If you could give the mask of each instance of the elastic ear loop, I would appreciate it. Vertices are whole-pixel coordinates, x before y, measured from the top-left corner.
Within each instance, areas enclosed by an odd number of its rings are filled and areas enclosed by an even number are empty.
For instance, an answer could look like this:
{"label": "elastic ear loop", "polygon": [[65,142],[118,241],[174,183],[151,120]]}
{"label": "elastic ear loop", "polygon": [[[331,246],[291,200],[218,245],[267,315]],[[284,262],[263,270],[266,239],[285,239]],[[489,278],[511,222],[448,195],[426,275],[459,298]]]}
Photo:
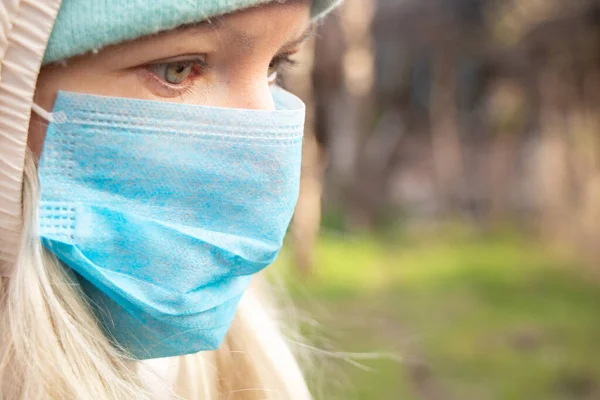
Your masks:
{"label": "elastic ear loop", "polygon": [[34,112],[39,116],[49,122],[52,122],[54,118],[53,117],[52,113],[48,112],[38,105],[34,103],[33,103],[31,107],[33,112]]}
{"label": "elastic ear loop", "polygon": [[42,118],[49,122],[62,123],[66,122],[67,118],[65,113],[61,111],[55,113],[49,112],[44,109],[40,106],[32,102],[32,111]]}

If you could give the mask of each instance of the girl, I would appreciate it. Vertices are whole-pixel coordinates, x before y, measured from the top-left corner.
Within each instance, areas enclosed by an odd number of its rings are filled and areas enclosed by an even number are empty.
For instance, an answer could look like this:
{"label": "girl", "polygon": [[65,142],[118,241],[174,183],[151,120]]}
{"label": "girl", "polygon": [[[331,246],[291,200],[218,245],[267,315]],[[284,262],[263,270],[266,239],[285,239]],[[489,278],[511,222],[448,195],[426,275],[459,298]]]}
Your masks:
{"label": "girl", "polygon": [[0,250],[0,399],[137,399],[178,397],[188,399],[310,399],[301,372],[266,308],[249,287],[251,276],[275,260],[297,199],[304,107],[300,100],[275,86],[277,75],[311,32],[311,24],[336,5],[339,0],[154,0],[102,0],[6,0],[0,7]]}

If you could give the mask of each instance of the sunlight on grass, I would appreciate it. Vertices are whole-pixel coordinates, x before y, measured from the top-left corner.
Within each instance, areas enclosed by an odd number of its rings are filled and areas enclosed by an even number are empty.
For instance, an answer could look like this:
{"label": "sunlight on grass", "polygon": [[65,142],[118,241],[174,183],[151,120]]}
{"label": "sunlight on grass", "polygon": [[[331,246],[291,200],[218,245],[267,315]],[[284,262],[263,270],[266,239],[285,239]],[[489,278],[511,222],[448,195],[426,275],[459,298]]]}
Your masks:
{"label": "sunlight on grass", "polygon": [[400,356],[404,361],[377,360],[364,362],[373,370],[368,372],[341,364],[342,376],[330,389],[340,396],[329,395],[322,398],[383,399],[428,399],[429,391],[449,393],[450,397],[468,400],[591,399],[600,398],[600,346],[595,345],[600,335],[600,286],[580,274],[579,268],[551,251],[516,234],[487,236],[448,232],[438,235],[425,235],[411,240],[354,236],[324,235],[317,248],[317,263],[313,276],[299,280],[291,266],[288,253],[284,251],[278,263],[291,285],[291,291],[298,303],[321,322],[323,334],[335,342],[338,350],[364,352],[381,351]]}

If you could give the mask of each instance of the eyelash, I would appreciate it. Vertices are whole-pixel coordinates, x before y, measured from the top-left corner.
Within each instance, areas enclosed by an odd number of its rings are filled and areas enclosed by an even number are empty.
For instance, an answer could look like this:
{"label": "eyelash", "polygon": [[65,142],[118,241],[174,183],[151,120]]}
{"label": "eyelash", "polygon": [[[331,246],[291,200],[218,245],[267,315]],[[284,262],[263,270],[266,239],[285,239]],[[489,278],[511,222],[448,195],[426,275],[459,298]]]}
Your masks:
{"label": "eyelash", "polygon": [[[145,75],[151,78],[151,85],[160,85],[160,90],[163,90],[168,94],[164,97],[184,97],[193,91],[193,85],[188,83],[187,86],[185,83],[206,71],[209,67],[203,57],[187,57],[183,56],[178,58],[148,64],[142,69],[146,71]],[[187,78],[179,84],[173,84],[166,81],[155,72],[162,67],[168,67],[178,63],[191,63],[192,67],[191,74],[193,74],[192,78]]]}
{"label": "eyelash", "polygon": [[280,69],[287,69],[292,67],[298,64],[298,62],[290,57],[294,54],[292,53],[285,53],[287,54],[282,54],[274,57],[269,65],[269,69],[276,68],[280,73]]}
{"label": "eyelash", "polygon": [[[172,84],[165,81],[154,72],[152,70],[160,67],[167,66],[177,63],[192,63],[193,67],[192,71],[196,76],[202,74],[210,68],[209,64],[201,57],[184,58],[169,60],[165,62],[161,62],[148,64],[146,68],[153,76],[154,80],[166,90],[172,93],[173,97],[177,97],[184,99],[194,91],[194,85],[190,84],[185,85],[185,82],[196,77],[187,78],[181,84]],[[276,79],[271,83],[276,84],[280,83],[280,73],[284,70],[289,69],[298,64],[298,62],[290,57],[296,52],[291,53],[286,53],[275,56],[271,61],[268,68],[269,73],[268,78],[273,72],[277,74]]]}

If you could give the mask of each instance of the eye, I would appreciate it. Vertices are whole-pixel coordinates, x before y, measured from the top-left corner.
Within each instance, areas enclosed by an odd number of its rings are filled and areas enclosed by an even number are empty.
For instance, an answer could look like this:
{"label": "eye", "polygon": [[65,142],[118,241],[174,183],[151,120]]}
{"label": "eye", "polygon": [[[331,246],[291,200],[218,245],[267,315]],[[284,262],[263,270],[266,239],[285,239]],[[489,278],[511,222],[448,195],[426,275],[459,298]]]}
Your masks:
{"label": "eye", "polygon": [[296,64],[295,60],[291,59],[291,53],[289,54],[284,54],[274,57],[271,61],[269,65],[268,73],[267,78],[270,85],[276,82],[279,74],[283,69],[292,67]]}
{"label": "eye", "polygon": [[151,66],[151,70],[161,79],[168,83],[176,85],[181,83],[185,81],[188,77],[192,71],[193,67],[193,63],[190,61],[182,61],[180,62],[171,63],[155,64]]}
{"label": "eye", "polygon": [[205,62],[202,60],[191,60],[176,60],[169,62],[156,63],[148,66],[149,71],[153,73],[157,77],[164,82],[173,85],[179,85],[186,81],[190,77],[195,76],[199,69],[202,69]]}

